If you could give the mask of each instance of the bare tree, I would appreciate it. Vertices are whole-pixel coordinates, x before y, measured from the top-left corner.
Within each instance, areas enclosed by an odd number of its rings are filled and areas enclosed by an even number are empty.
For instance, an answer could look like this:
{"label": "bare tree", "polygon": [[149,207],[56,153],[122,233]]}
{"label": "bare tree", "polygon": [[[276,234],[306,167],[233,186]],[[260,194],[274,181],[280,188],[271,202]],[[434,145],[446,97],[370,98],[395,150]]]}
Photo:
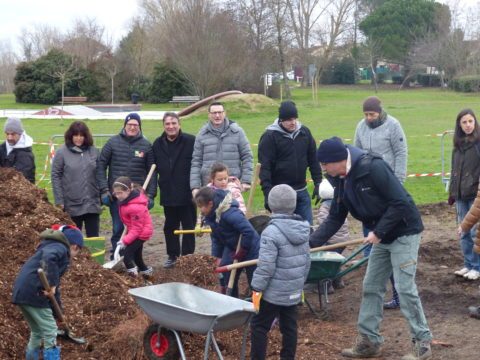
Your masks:
{"label": "bare tree", "polygon": [[23,28],[19,37],[19,41],[21,45],[25,61],[32,61],[46,54],[51,50],[55,48],[61,48],[63,39],[63,36],[60,31],[56,28],[47,24],[35,24],[31,29]]}
{"label": "bare tree", "polygon": [[9,93],[13,92],[14,86],[14,80],[16,64],[18,63],[18,59],[9,42],[5,41],[0,41],[0,93]]}

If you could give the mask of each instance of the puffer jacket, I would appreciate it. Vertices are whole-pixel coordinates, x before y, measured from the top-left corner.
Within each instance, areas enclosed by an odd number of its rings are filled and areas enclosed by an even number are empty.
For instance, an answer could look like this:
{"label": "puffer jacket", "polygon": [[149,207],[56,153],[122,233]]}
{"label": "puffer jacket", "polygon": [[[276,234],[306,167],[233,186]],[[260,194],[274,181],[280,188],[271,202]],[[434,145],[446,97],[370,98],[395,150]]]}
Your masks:
{"label": "puffer jacket", "polygon": [[263,292],[263,299],[273,304],[284,306],[290,306],[298,304],[301,300],[301,295],[310,267],[309,235],[310,231],[309,223],[297,215],[287,215],[273,214],[270,223],[261,235],[259,259],[251,285],[252,289]]}
{"label": "puffer jacket", "polygon": [[[144,137],[141,132],[135,137],[127,137],[122,129],[121,133],[109,139],[102,149],[98,162],[96,177],[99,188],[102,193],[110,190],[114,181],[121,176],[127,176],[135,183],[142,186],[154,161],[154,156],[150,142]],[[150,182],[147,188],[147,195],[153,199],[156,194],[156,175]],[[107,167],[108,169],[108,181],[107,178]]]}
{"label": "puffer jacket", "polygon": [[229,175],[234,176],[240,179],[241,183],[251,183],[253,167],[253,157],[249,142],[242,128],[237,124],[225,117],[226,127],[223,133],[219,136],[211,131],[210,121],[202,127],[195,139],[190,176],[190,185],[191,189],[199,188],[206,185],[209,181],[210,171],[212,165],[216,162],[221,162],[227,166],[229,170]]}
{"label": "puffer jacket", "polygon": [[98,214],[101,212],[100,199],[100,192],[95,178],[97,161],[99,153],[95,147],[91,146],[84,150],[74,148],[70,149],[64,145],[57,150],[53,159],[51,174],[53,193],[56,204],[64,205],[64,209],[69,215],[74,217],[86,214]]}
{"label": "puffer jacket", "polygon": [[473,143],[468,141],[461,144],[460,148],[455,148],[452,152],[452,158],[451,177],[449,187],[449,195],[453,197],[454,199],[467,201],[475,198],[479,184],[480,170],[480,142]]}
{"label": "puffer jacket", "polygon": [[40,234],[41,242],[33,256],[28,259],[22,267],[14,283],[12,294],[12,303],[20,305],[27,305],[42,308],[49,308],[51,305],[49,299],[43,295],[43,286],[39,278],[37,270],[42,267],[45,272],[50,286],[56,286],[55,298],[61,306],[60,285],[60,279],[67,270],[70,260],[70,245],[64,234],[60,231],[56,231],[49,228]]}
{"label": "puffer jacket", "polygon": [[122,240],[125,245],[129,245],[137,239],[143,240],[145,241],[150,239],[153,234],[153,229],[152,220],[147,206],[148,204],[148,200],[141,190],[132,190],[131,194],[123,201],[119,202],[119,212],[122,223],[127,227],[127,233]]}

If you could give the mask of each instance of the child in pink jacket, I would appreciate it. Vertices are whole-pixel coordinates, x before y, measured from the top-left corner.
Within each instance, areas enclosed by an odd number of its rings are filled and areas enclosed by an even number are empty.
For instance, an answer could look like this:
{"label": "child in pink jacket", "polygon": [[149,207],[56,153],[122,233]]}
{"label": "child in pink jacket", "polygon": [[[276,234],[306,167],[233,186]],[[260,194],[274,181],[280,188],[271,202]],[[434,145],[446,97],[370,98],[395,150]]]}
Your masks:
{"label": "child in pink jacket", "polygon": [[124,249],[124,263],[127,269],[128,274],[135,277],[139,274],[149,278],[153,272],[152,267],[147,267],[143,260],[143,248],[144,242],[150,239],[153,234],[153,227],[151,217],[148,208],[148,199],[141,188],[137,189],[128,177],[119,177],[113,184],[113,193],[119,202],[119,213],[121,220],[127,229],[126,233],[118,244]]}
{"label": "child in pink jacket", "polygon": [[212,165],[210,173],[210,182],[207,186],[211,187],[215,189],[219,189],[226,190],[231,192],[232,196],[239,204],[239,209],[246,215],[246,208],[242,193],[243,189],[239,179],[233,176],[229,176],[228,171],[228,167],[222,163],[217,162]]}

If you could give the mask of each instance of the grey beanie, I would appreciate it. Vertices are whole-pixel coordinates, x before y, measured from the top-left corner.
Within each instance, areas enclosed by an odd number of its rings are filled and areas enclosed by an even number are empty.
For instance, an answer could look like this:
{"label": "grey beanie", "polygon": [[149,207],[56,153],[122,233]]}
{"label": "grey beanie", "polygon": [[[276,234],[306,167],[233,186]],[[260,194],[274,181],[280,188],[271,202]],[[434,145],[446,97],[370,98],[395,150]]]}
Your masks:
{"label": "grey beanie", "polygon": [[268,204],[272,212],[272,213],[283,214],[293,214],[296,207],[297,199],[297,193],[293,188],[288,185],[284,184],[280,184],[273,187],[269,193],[268,198]]}
{"label": "grey beanie", "polygon": [[4,128],[4,132],[13,132],[18,134],[22,134],[24,131],[21,120],[19,118],[9,117],[6,121]]}

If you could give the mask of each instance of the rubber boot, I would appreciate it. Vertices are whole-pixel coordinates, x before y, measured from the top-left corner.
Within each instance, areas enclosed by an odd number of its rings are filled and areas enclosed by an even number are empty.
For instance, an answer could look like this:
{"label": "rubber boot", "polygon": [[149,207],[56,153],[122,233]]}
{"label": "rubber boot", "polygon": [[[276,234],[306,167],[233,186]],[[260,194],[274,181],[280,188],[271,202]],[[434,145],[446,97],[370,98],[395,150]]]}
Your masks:
{"label": "rubber boot", "polygon": [[38,348],[32,349],[28,349],[27,347],[26,352],[26,360],[39,360],[40,353],[40,349]]}
{"label": "rubber boot", "polygon": [[371,342],[366,335],[361,334],[357,338],[355,346],[353,348],[343,349],[341,353],[342,356],[350,358],[370,358],[379,357],[381,354],[381,344]]}
{"label": "rubber boot", "polygon": [[60,347],[52,347],[54,348],[44,349],[43,352],[43,359],[46,360],[60,360]]}

